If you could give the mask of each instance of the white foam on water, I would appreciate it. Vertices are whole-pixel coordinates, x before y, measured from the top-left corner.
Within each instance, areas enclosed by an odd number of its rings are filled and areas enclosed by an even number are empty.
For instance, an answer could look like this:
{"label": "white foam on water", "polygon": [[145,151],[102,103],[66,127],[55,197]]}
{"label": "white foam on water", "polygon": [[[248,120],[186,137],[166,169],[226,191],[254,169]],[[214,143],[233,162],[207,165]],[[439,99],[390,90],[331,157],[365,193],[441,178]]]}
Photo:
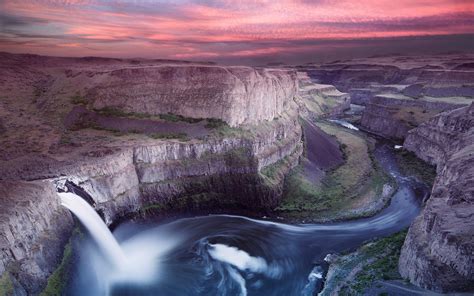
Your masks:
{"label": "white foam on water", "polygon": [[233,268],[229,266],[227,269],[230,275],[235,282],[239,285],[241,292],[240,296],[247,296],[246,282],[244,278]]}
{"label": "white foam on water", "polygon": [[328,121],[336,123],[338,124],[349,129],[358,131],[360,129],[358,128],[352,124],[343,120],[330,120]]}
{"label": "white foam on water", "polygon": [[239,248],[229,246],[222,244],[210,244],[209,253],[213,259],[230,264],[234,266],[243,271],[249,271],[257,273],[264,273],[268,270],[268,265],[264,258],[250,256],[247,252],[237,249]]}
{"label": "white foam on water", "polygon": [[308,275],[308,280],[322,279],[323,277],[323,273],[321,272],[311,272],[309,276]]}

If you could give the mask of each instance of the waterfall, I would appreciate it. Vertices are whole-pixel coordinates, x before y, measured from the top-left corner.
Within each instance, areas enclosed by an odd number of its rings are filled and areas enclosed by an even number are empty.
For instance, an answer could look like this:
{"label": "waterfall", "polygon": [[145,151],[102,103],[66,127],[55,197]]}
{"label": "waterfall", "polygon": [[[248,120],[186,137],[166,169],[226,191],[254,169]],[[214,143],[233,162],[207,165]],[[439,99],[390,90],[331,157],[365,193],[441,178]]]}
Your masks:
{"label": "waterfall", "polygon": [[87,229],[100,248],[104,253],[118,269],[124,266],[126,258],[120,246],[106,225],[92,207],[83,199],[74,193],[65,192],[63,193],[58,193],[60,197],[62,205],[70,210],[81,222]]}

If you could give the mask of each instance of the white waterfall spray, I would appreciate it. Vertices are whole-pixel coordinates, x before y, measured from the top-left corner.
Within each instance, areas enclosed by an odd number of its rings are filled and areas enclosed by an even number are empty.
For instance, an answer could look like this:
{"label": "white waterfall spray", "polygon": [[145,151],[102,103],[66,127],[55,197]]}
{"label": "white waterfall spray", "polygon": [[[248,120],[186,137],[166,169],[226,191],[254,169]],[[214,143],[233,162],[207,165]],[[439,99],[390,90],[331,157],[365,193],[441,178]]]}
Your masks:
{"label": "white waterfall spray", "polygon": [[85,200],[73,193],[66,192],[64,193],[59,193],[61,200],[61,204],[70,210],[81,222],[88,230],[93,238],[95,240],[106,256],[108,256],[112,263],[119,269],[124,266],[126,262],[126,258],[120,246],[110,231],[100,217],[90,205]]}

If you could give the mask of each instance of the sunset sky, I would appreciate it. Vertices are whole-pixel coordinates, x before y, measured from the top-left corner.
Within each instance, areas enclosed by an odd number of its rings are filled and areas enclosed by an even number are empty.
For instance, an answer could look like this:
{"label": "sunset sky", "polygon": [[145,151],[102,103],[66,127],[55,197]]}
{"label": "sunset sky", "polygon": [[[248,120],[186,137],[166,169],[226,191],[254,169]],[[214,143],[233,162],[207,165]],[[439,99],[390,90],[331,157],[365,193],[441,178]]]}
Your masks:
{"label": "sunset sky", "polygon": [[250,1],[180,0],[173,1],[163,0],[125,0],[119,1],[85,0],[20,1],[0,0],[0,51],[66,56],[93,56],[158,58],[215,61],[230,64],[255,64],[273,62],[299,63],[357,56],[394,53],[423,53],[474,50],[474,1],[452,0],[315,0]]}

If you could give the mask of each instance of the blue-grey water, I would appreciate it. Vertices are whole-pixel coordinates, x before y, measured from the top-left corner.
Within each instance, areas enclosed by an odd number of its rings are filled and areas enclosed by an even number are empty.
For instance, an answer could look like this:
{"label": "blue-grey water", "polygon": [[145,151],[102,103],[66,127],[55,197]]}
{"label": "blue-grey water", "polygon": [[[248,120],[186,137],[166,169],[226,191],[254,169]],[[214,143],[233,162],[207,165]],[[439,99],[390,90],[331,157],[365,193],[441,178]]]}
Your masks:
{"label": "blue-grey water", "polygon": [[389,206],[373,217],[350,221],[326,224],[309,224],[293,225],[229,215],[213,215],[179,219],[163,224],[144,225],[131,222],[124,223],[115,229],[114,233],[130,263],[120,270],[115,269],[92,239],[85,238],[75,247],[76,261],[68,287],[67,295],[263,295],[313,295],[321,288],[324,271],[324,258],[328,254],[351,250],[368,240],[389,235],[408,227],[420,211],[419,201],[427,191],[416,182],[400,174],[390,148],[386,145],[376,148],[375,155],[384,169],[396,178],[398,188]]}

